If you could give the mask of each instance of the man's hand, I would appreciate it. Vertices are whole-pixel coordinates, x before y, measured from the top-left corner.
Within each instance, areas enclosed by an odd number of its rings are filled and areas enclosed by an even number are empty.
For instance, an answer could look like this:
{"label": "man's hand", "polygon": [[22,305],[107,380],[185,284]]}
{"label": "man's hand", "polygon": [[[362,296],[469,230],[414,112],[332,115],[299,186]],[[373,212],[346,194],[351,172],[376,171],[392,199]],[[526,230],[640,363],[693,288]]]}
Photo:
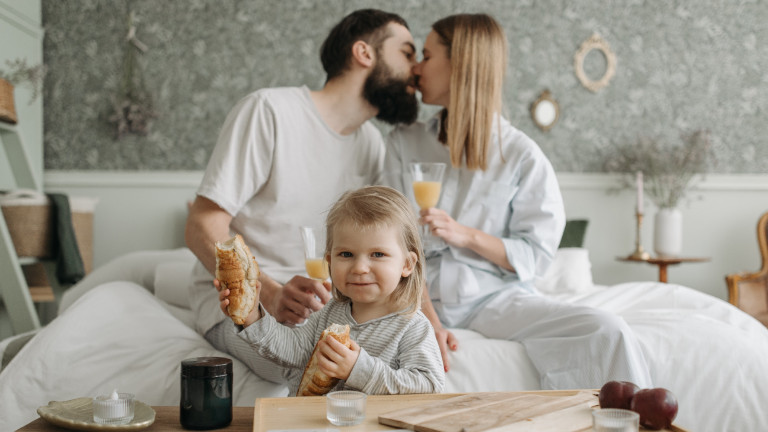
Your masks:
{"label": "man's hand", "polygon": [[458,347],[458,340],[453,334],[453,333],[441,326],[439,328],[435,328],[435,335],[440,349],[445,371],[448,372],[450,367],[448,356],[449,351],[456,351]]}
{"label": "man's hand", "polygon": [[331,298],[331,282],[324,282],[296,275],[280,289],[274,291],[271,299],[263,301],[264,305],[277,321],[286,324],[301,324],[309,317],[311,313],[320,310]]}
{"label": "man's hand", "polygon": [[360,347],[354,340],[350,340],[351,345],[349,349],[343,344],[334,338],[329,337],[320,341],[318,345],[318,350],[319,354],[318,361],[318,368],[328,376],[345,380],[348,378],[360,354]]}

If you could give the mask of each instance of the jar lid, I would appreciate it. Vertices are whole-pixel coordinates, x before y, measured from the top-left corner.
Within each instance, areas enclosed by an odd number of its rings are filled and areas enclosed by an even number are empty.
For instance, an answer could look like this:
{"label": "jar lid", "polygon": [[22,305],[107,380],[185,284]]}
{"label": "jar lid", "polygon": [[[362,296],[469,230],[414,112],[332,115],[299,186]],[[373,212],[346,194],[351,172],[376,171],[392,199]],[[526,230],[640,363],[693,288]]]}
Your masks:
{"label": "jar lid", "polygon": [[181,363],[181,375],[196,378],[204,378],[224,376],[232,373],[232,360],[228,358],[218,357],[197,357],[183,360]]}

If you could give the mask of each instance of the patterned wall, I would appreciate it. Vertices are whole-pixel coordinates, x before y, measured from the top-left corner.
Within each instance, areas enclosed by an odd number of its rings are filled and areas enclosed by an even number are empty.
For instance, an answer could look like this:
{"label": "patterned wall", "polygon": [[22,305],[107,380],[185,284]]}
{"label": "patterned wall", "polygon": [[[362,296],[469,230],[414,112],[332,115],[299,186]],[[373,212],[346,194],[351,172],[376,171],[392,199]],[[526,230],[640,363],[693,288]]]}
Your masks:
{"label": "patterned wall", "polygon": [[[768,117],[768,5],[765,0],[482,0],[395,0],[387,2],[368,0],[161,0],[43,0],[44,54],[50,71],[45,84],[45,169],[64,170],[203,170],[222,122],[232,105],[249,91],[268,86],[306,85],[319,89],[324,80],[317,53],[328,29],[345,14],[361,7],[383,7],[407,18],[419,48],[435,19],[456,12],[489,12],[502,23],[510,40],[509,72],[504,97],[509,119],[538,142],[560,172],[601,172],[603,158],[615,145],[633,141],[642,134],[678,143],[680,134],[704,127],[711,131],[718,162],[715,173],[768,173]],[[115,141],[110,99],[119,88],[129,9],[134,12],[138,39],[150,48],[138,59],[159,115],[147,136],[130,135]],[[594,94],[581,86],[573,71],[573,53],[595,31],[608,41],[617,58],[617,72],[609,86]],[[537,130],[528,113],[529,105],[545,89],[549,89],[562,108],[560,122],[547,133]],[[585,71],[593,80],[601,75],[606,62],[597,51],[586,56]]]}

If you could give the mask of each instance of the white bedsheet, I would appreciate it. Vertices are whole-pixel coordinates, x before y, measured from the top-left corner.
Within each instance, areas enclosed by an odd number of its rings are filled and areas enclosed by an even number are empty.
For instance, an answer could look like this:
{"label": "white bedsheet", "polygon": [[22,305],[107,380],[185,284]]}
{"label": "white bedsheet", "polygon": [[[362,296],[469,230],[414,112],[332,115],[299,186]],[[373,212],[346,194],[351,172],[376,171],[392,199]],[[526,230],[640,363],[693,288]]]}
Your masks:
{"label": "white bedsheet", "polygon": [[[14,430],[37,417],[36,408],[52,400],[63,400],[106,393],[114,388],[134,392],[139,400],[152,405],[177,405],[179,398],[180,361],[188,357],[225,355],[216,351],[188,326],[189,312],[181,301],[172,306],[154,296],[174,295],[165,291],[164,285],[177,279],[158,273],[153,279],[142,273],[163,269],[180,271],[188,256],[176,256],[176,264],[141,268],[140,284],[127,281],[100,283],[69,297],[67,306],[60,316],[35,336],[0,374],[0,431]],[[676,424],[694,431],[757,431],[768,423],[768,410],[763,409],[768,401],[768,330],[754,319],[725,302],[689,288],[652,282],[638,282],[571,292],[560,296],[569,301],[610,310],[624,317],[637,334],[649,363],[654,384],[672,390],[678,397],[680,408]],[[447,374],[446,392],[534,390],[539,388],[538,375],[521,345],[515,342],[486,339],[470,330],[455,330],[461,345],[451,358],[451,371]],[[252,406],[255,398],[287,395],[286,387],[259,379],[235,359],[233,402],[239,406]]]}

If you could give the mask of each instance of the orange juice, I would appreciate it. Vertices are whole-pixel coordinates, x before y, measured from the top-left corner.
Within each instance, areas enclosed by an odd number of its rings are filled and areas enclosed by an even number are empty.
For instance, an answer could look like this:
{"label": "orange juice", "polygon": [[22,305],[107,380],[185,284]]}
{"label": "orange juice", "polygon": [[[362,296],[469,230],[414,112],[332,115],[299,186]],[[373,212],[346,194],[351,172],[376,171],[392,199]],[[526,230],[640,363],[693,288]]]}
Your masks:
{"label": "orange juice", "polygon": [[325,280],[329,278],[329,270],[327,260],[320,258],[315,259],[305,259],[305,266],[309,277],[314,279]]}
{"label": "orange juice", "polygon": [[423,209],[434,207],[437,203],[439,199],[441,187],[441,182],[431,181],[414,181],[413,186],[414,194],[417,204]]}

